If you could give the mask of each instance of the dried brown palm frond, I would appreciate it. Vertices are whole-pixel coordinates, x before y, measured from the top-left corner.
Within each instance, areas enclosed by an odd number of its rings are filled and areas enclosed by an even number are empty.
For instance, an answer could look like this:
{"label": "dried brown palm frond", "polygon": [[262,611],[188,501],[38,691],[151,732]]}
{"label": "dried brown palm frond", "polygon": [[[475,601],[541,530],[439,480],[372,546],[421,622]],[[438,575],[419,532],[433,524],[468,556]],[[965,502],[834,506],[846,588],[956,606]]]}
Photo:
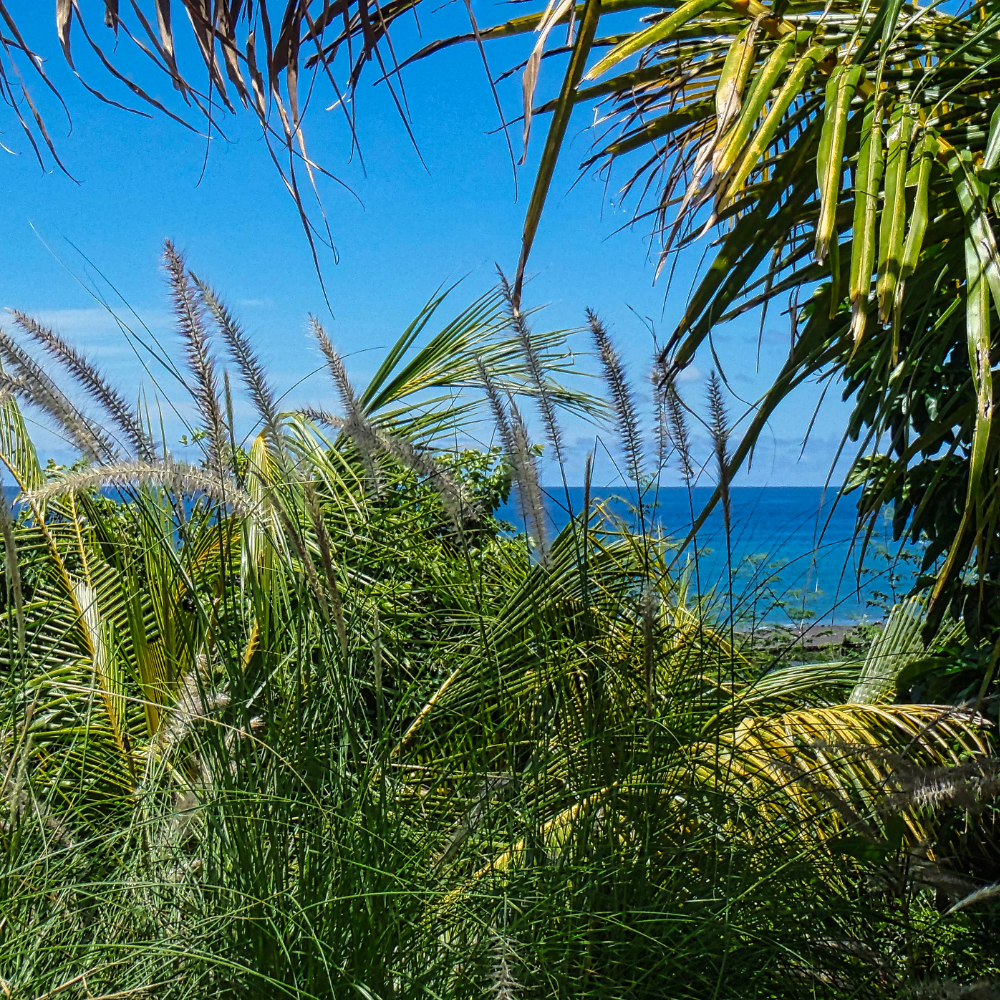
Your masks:
{"label": "dried brown palm frond", "polygon": [[187,270],[182,256],[168,239],[164,248],[164,266],[167,273],[179,332],[184,342],[186,359],[194,382],[189,388],[202,420],[207,442],[207,459],[209,467],[221,478],[227,466],[227,437],[220,399],[216,365],[211,353],[202,304]]}
{"label": "dried brown palm frond", "polygon": [[54,421],[57,431],[65,435],[88,461],[107,460],[115,456],[116,450],[104,431],[77,408],[40,366],[37,361],[4,331],[0,331],[0,359],[17,375],[17,392],[21,397],[44,413]]}
{"label": "dried brown palm frond", "polygon": [[63,366],[66,370],[103,409],[125,436],[129,444],[139,458],[150,462],[156,458],[156,448],[134,409],[96,367],[55,331],[22,312],[13,309],[12,316],[17,326]]}
{"label": "dried brown palm frond", "polygon": [[621,359],[611,342],[606,327],[593,310],[588,309],[586,313],[588,325],[600,358],[603,373],[611,398],[616,420],[616,426],[622,441],[630,477],[637,485],[642,481],[644,463],[641,430],[631,387]]}

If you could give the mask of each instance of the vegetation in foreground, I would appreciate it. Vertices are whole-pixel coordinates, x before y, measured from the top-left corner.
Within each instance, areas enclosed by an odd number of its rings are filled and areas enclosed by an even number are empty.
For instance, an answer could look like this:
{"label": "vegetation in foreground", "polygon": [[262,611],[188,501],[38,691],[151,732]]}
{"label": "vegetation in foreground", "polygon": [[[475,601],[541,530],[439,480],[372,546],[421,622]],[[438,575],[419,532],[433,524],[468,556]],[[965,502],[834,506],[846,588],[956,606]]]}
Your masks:
{"label": "vegetation in foreground", "polygon": [[[168,246],[166,263],[177,315],[180,361],[164,361],[187,389],[201,462],[174,462],[135,408],[67,343],[25,315],[0,340],[5,374],[0,416],[0,457],[22,501],[1,523],[5,555],[0,714],[0,994],[11,997],[442,997],[948,997],[993,995],[997,922],[995,794],[999,781],[983,705],[965,700],[968,675],[949,673],[966,642],[960,625],[946,623],[925,651],[920,601],[900,605],[862,662],[784,663],[744,645],[726,617],[708,611],[672,569],[676,547],[642,522],[624,525],[587,498],[560,536],[546,540],[535,457],[521,410],[537,406],[549,447],[560,456],[559,411],[613,416],[629,476],[649,491],[667,461],[692,474],[683,407],[675,393],[661,398],[657,455],[644,454],[640,422],[618,356],[596,316],[589,323],[610,389],[608,404],[558,383],[570,362],[562,334],[533,335],[503,288],[435,330],[443,301],[433,301],[390,351],[368,387],[357,392],[322,327],[313,325],[338,405],[283,413],[250,341],[221,301]],[[81,462],[68,469],[41,466],[21,408],[46,415],[80,450]],[[503,448],[457,453],[446,444],[487,414]],[[494,517],[511,484],[527,515],[528,535],[512,535]],[[26,347],[43,349],[99,416],[87,416]],[[718,391],[710,402],[724,493],[727,420]],[[232,416],[243,396],[255,407],[257,435],[241,443]],[[936,703],[913,701],[922,683]]]}

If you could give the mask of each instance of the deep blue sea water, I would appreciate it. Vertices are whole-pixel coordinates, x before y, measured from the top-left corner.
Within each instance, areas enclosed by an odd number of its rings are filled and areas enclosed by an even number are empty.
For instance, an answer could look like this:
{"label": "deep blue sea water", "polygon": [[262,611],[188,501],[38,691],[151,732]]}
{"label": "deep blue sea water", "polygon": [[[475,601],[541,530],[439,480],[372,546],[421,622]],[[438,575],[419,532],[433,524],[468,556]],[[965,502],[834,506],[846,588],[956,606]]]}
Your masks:
{"label": "deep blue sea water", "polygon": [[[852,494],[838,499],[836,490],[811,487],[732,488],[731,578],[721,508],[716,509],[698,534],[697,543],[683,554],[677,565],[690,573],[692,586],[729,605],[731,591],[734,613],[744,621],[786,622],[806,619],[839,624],[883,619],[884,610],[908,590],[914,575],[914,557],[920,550],[908,547],[901,558],[899,543],[893,543],[887,518],[880,522],[861,560],[863,538],[855,538],[856,498]],[[710,487],[651,489],[644,497],[644,521],[681,542],[686,537],[693,521],[713,493]],[[640,527],[636,492],[623,489],[592,490],[592,502],[601,502],[606,510],[634,529]],[[567,494],[561,487],[545,490],[550,537],[568,523]],[[499,514],[518,527],[524,523],[515,497]],[[583,488],[570,488],[568,502],[577,514],[583,507]]]}

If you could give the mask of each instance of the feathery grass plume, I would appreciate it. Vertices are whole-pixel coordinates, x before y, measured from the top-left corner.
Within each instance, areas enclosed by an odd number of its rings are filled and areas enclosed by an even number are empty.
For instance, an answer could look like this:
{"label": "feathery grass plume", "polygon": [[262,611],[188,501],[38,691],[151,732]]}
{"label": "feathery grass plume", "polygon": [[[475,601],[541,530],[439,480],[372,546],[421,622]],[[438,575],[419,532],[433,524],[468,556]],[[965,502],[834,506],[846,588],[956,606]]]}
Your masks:
{"label": "feathery grass plume", "polygon": [[694,480],[695,474],[684,404],[674,382],[670,381],[664,385],[663,390],[667,413],[667,430],[670,441],[678,457],[681,474],[686,485],[690,486]]}
{"label": "feathery grass plume", "polygon": [[188,670],[177,693],[173,707],[159,731],[157,738],[162,747],[175,747],[182,743],[195,723],[208,717],[211,712],[228,706],[231,699],[225,690],[212,691],[208,659],[203,653],[196,656],[194,666]]}
{"label": "feathery grass plume", "polygon": [[926,998],[926,1000],[998,1000],[1000,989],[991,981],[982,979],[969,983],[962,983],[952,979],[934,979],[910,984],[902,996],[916,998]]}
{"label": "feathery grass plume", "polygon": [[981,810],[989,799],[993,798],[1000,789],[996,762],[991,762],[992,768],[967,769],[962,765],[952,768],[934,769],[907,783],[903,789],[890,797],[889,804],[896,809],[909,808],[933,809],[945,805],[954,805],[971,812]]}
{"label": "feathery grass plume", "polygon": [[294,413],[311,422],[324,425],[337,430],[344,430],[348,422],[346,419],[331,413],[323,408],[308,406],[297,409]]}
{"label": "feathery grass plume", "polygon": [[508,456],[514,452],[514,440],[506,407],[503,401],[500,391],[480,356],[476,356],[476,363],[478,374],[487,399],[504,452]]}
{"label": "feathery grass plume", "polygon": [[53,419],[58,427],[88,461],[99,461],[114,457],[115,449],[102,430],[76,407],[34,359],[4,331],[0,330],[0,357],[16,373],[21,393],[26,400]]}
{"label": "feathery grass plume", "polygon": [[657,470],[662,471],[666,466],[672,448],[669,419],[666,388],[661,383],[658,369],[655,365],[651,372],[650,377],[653,393]]}
{"label": "feathery grass plume", "polygon": [[508,958],[511,948],[506,935],[497,934],[497,940],[494,952],[494,958],[490,986],[490,996],[495,1000],[518,1000],[519,992],[524,989],[512,972]]}
{"label": "feathery grass plume", "polygon": [[533,453],[527,427],[512,397],[509,403],[512,450],[508,457],[521,499],[521,503],[542,562],[547,564],[547,547],[545,515],[536,457]]}
{"label": "feathery grass plume", "polygon": [[547,437],[559,467],[563,468],[563,447],[561,430],[558,424],[554,404],[547,385],[542,362],[534,343],[523,311],[515,305],[512,290],[504,274],[497,265],[501,291],[507,307],[508,323],[516,335],[521,352],[526,362],[529,377],[537,395],[537,402]]}
{"label": "feathery grass plume", "polygon": [[503,448],[505,458],[510,467],[512,477],[517,488],[519,502],[529,535],[533,534],[543,562],[546,558],[545,540],[546,532],[545,516],[535,457],[532,453],[527,429],[512,397],[508,397],[509,407],[505,405],[498,387],[481,359],[476,357],[477,370],[488,401]]}
{"label": "feathery grass plume", "polygon": [[722,391],[722,384],[715,370],[711,370],[707,388],[709,415],[709,425],[717,467],[718,483],[722,505],[725,531],[728,538],[731,531],[731,509],[729,455],[728,445],[731,432]]}
{"label": "feathery grass plume", "polygon": [[643,468],[642,444],[638,417],[631,389],[620,356],[611,343],[606,327],[593,310],[588,308],[585,315],[601,360],[602,370],[609,390],[616,419],[616,426],[622,441],[629,467],[629,475],[638,486],[641,480]]}
{"label": "feathery grass plume", "polygon": [[0,490],[0,534],[3,540],[4,548],[5,576],[9,594],[14,597],[18,640],[18,655],[24,656],[26,634],[22,582],[14,534],[13,520],[10,509],[5,498]]}
{"label": "feathery grass plume", "polygon": [[418,475],[439,495],[451,519],[460,530],[466,522],[479,520],[481,513],[466,491],[463,484],[429,454],[414,447],[412,443],[399,435],[391,434],[381,429],[373,428],[375,438],[381,450]]}
{"label": "feathery grass plume", "polygon": [[[889,769],[888,780],[898,789],[885,797],[879,808],[879,812],[896,812],[908,809],[932,810],[944,805],[956,806],[969,812],[977,812],[1000,791],[1000,761],[992,757],[977,757],[959,764],[930,768],[924,767],[903,755],[892,753],[877,745],[818,741],[814,745],[820,749],[834,749],[846,757],[851,756],[877,761]],[[970,713],[957,708],[948,716],[971,721],[976,718]]]}
{"label": "feathery grass plume", "polygon": [[231,482],[226,482],[198,467],[180,463],[123,462],[103,465],[71,473],[62,479],[52,481],[23,495],[26,503],[41,504],[55,497],[106,487],[122,488],[137,485],[155,486],[186,494],[202,494],[219,503],[228,506],[234,515],[256,519],[256,505],[252,497]]}
{"label": "feathery grass plume", "polygon": [[460,530],[469,521],[478,521],[482,513],[469,495],[463,484],[445,468],[435,461],[430,453],[417,449],[410,441],[401,436],[373,426],[366,418],[360,417],[352,421],[341,418],[315,407],[305,407],[295,411],[309,421],[347,432],[358,424],[363,424],[368,435],[378,451],[387,455],[422,478],[440,497],[450,518]]}
{"label": "feathery grass plume", "polygon": [[310,328],[318,343],[326,361],[346,415],[342,429],[351,439],[355,446],[376,493],[380,491],[381,480],[376,459],[376,441],[371,427],[362,410],[342,360],[316,316],[310,316]]}
{"label": "feathery grass plume", "polygon": [[281,449],[283,444],[280,428],[280,419],[276,399],[265,370],[246,333],[225,304],[209,285],[193,274],[192,280],[200,292],[204,304],[224,339],[246,385],[252,401],[258,413],[263,419],[274,445]]}
{"label": "feathery grass plume", "polygon": [[79,352],[52,329],[41,324],[23,312],[12,310],[11,314],[17,326],[56,360],[61,363],[64,368],[103,409],[125,436],[136,455],[146,461],[153,461],[156,457],[155,445],[144,429],[135,410],[115,387],[110,384],[100,371]]}
{"label": "feathery grass plume", "polygon": [[17,395],[25,393],[27,386],[23,379],[10,376],[0,370],[0,404]]}
{"label": "feathery grass plume", "polygon": [[185,354],[188,367],[194,378],[194,385],[189,387],[201,417],[206,435],[209,465],[220,477],[229,464],[224,461],[227,453],[225,426],[220,402],[215,361],[210,352],[209,337],[205,325],[202,304],[193,287],[182,256],[168,239],[164,249],[164,265],[167,272],[179,332],[185,343]]}
{"label": "feathery grass plume", "polygon": [[932,861],[920,860],[915,860],[911,859],[911,877],[915,883],[930,886],[953,897],[958,897],[970,895],[978,889],[977,884],[962,876],[952,871],[948,871]]}
{"label": "feathery grass plume", "polygon": [[996,883],[978,889],[956,902],[947,912],[949,914],[956,912],[969,906],[975,905],[1000,896],[1000,883]]}

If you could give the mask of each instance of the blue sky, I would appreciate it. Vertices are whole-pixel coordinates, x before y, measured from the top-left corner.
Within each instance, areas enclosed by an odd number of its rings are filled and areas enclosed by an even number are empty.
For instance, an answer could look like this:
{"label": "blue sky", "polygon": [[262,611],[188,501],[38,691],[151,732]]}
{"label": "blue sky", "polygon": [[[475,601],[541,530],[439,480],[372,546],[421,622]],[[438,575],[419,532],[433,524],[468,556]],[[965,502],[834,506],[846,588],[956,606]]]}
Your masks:
{"label": "blue sky", "polygon": [[[349,158],[349,139],[341,114],[323,109],[332,99],[321,85],[306,122],[312,156],[351,186],[357,199],[328,180],[320,187],[341,260],[322,258],[334,318],[327,312],[294,206],[279,181],[250,114],[225,121],[228,140],[212,139],[202,176],[207,140],[162,117],[147,120],[98,103],[61,63],[49,6],[41,14],[34,0],[18,0],[11,6],[67,98],[73,121],[72,133],[54,103],[35,86],[60,154],[75,181],[55,169],[41,170],[8,113],[0,137],[17,155],[0,154],[5,196],[0,201],[3,265],[0,269],[0,305],[36,313],[74,341],[134,393],[140,371],[113,321],[87,291],[99,269],[155,333],[169,338],[169,308],[157,258],[168,236],[187,253],[190,265],[222,291],[255,338],[279,385],[290,386],[318,364],[305,330],[308,311],[324,314],[330,334],[348,359],[355,382],[363,384],[376,359],[441,283],[465,277],[454,297],[454,312],[492,285],[494,261],[514,272],[523,215],[547,120],[537,120],[516,203],[511,168],[497,118],[478,53],[470,46],[453,48],[407,69],[405,80],[413,126],[427,170],[414,151],[385,88],[363,81],[357,109],[366,171]],[[535,323],[552,327],[577,326],[589,305],[604,315],[637,381],[648,371],[652,347],[643,316],[665,337],[679,317],[702,246],[683,256],[669,296],[663,283],[655,285],[644,228],[615,233],[630,217],[635,203],[615,204],[617,184],[576,171],[591,142],[588,113],[580,110],[574,120],[528,269],[535,274],[524,301],[548,306]],[[807,385],[775,415],[746,483],[819,486],[826,479],[847,412],[831,389],[803,457],[798,455],[820,388]],[[717,333],[716,346],[734,391],[748,400],[760,395],[787,352],[788,325],[776,309],[767,322],[757,371],[757,320],[751,317]],[[173,110],[180,107],[165,78],[124,54],[123,63]],[[77,38],[78,65],[88,81],[124,102],[129,95],[88,58]],[[464,9],[455,4],[426,18],[426,35],[465,29]],[[495,71],[524,58],[531,42],[523,37],[487,49]],[[572,424],[570,478],[577,479],[595,430]],[[712,359],[698,356],[683,386],[692,402],[699,401]],[[510,16],[509,7],[479,2],[474,9],[484,26]],[[500,90],[508,115],[518,113],[521,82],[514,76]],[[562,64],[544,62],[539,92],[548,95],[559,83]],[[329,390],[315,379],[296,391],[301,399],[319,400]],[[407,53],[418,41],[399,34],[396,44]]]}

